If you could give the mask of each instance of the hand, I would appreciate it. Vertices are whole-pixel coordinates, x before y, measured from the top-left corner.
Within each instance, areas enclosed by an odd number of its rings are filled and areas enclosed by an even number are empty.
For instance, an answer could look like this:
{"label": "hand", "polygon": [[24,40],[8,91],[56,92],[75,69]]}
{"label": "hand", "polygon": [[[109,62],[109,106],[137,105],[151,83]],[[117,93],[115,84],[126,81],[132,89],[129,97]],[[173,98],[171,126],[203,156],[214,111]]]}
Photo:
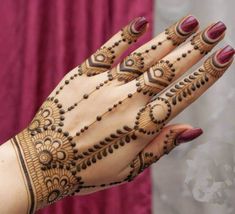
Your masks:
{"label": "hand", "polygon": [[198,21],[192,16],[187,16],[168,28],[162,33],[133,52],[120,63],[113,67],[114,63],[125,50],[144,33],[148,26],[145,18],[137,18],[115,35],[82,64],[71,71],[67,74],[43,104],[29,126],[11,140],[14,145],[19,156],[27,185],[31,203],[31,210],[39,209],[68,195],[75,194],[86,194],[133,180],[140,173],[147,167],[181,143],[193,139],[202,133],[202,129],[195,129],[188,125],[175,125],[165,126],[168,122],[194,101],[216,81],[232,63],[234,49],[228,46],[216,52],[206,60],[200,68],[185,77],[181,77],[184,73],[204,56],[223,38],[226,27],[222,22],[210,25],[204,30],[198,33],[188,42],[176,50],[172,51],[198,30]]}

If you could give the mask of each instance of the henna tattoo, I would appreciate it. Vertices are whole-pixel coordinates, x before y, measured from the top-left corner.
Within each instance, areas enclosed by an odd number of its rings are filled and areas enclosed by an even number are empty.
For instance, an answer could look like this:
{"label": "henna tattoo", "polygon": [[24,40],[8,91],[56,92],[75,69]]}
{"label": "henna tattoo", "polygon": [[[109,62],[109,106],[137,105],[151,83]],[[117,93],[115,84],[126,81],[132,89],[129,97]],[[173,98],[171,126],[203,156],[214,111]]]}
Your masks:
{"label": "henna tattoo", "polygon": [[186,32],[186,31],[182,29],[182,24],[187,18],[188,20],[188,16],[183,18],[168,28],[164,30],[166,31],[165,32],[167,40],[171,40],[173,45],[176,46],[180,45],[183,42],[191,35],[195,32],[197,28],[196,29],[197,23],[190,31]]}
{"label": "henna tattoo", "polygon": [[136,157],[129,165],[131,169],[129,174],[125,180],[130,182],[131,181],[138,175],[151,165],[159,160],[163,154],[167,154],[175,147],[179,145],[179,144],[176,139],[179,134],[185,131],[184,127],[180,129],[172,129],[166,134],[164,138],[165,140],[161,142],[160,150],[157,155],[153,152],[147,151],[141,151]]}
{"label": "henna tattoo", "polygon": [[28,128],[24,130],[11,140],[13,145],[18,151],[22,168],[26,176],[31,198],[31,202],[30,213],[33,213],[35,210],[71,194],[76,190],[80,188],[81,182],[81,177],[76,174],[75,161],[78,160],[76,144],[68,132],[63,132],[60,127],[63,126],[64,114],[64,111],[61,104],[55,99],[48,98],[40,108],[38,112]]}
{"label": "henna tattoo", "polygon": [[129,174],[126,178],[125,181],[131,182],[132,181],[142,172],[153,163],[157,161],[159,158],[151,152],[145,152],[141,151],[133,161],[129,165],[131,169]]}
{"label": "henna tattoo", "polygon": [[[145,29],[147,22],[143,17],[141,17],[134,20],[128,25],[122,29],[121,37],[123,42],[128,42],[126,43],[130,44],[137,41],[137,40],[145,31]],[[119,43],[121,42],[120,40]]]}
{"label": "henna tattoo", "polygon": [[221,39],[213,40],[213,41],[207,36],[207,32],[211,27],[212,26],[208,26],[204,31],[200,32],[193,36],[191,40],[191,44],[194,48],[196,50],[200,51],[200,53],[206,55],[220,40]]}
{"label": "henna tattoo", "polygon": [[175,70],[176,70],[173,66],[173,64],[168,61],[161,60],[160,62],[156,64],[152,67],[150,69],[137,79],[137,86],[141,88],[143,93],[145,94],[150,93],[150,95],[158,93],[170,84],[175,75]]}
{"label": "henna tattoo", "polygon": [[76,136],[80,136],[83,132],[83,135],[85,131],[89,129],[88,128],[95,124],[96,123],[102,120],[103,117],[107,115],[107,114],[115,109],[119,106],[121,105],[127,100],[131,98],[132,98],[135,93],[131,94],[133,93],[129,93],[126,98],[123,98],[125,99],[119,101],[113,105],[114,106],[107,108],[109,109],[100,115],[97,115],[95,120],[88,125],[86,125],[78,131],[76,132]]}
{"label": "henna tattoo", "polygon": [[169,97],[169,101],[174,105],[175,105],[179,102],[180,102],[184,99],[189,97],[193,95],[193,91],[194,91],[199,88],[207,82],[209,81],[209,79],[207,75],[203,69],[199,69],[199,70],[194,72],[190,75],[178,83],[175,84],[174,87],[171,88],[169,92],[166,93],[166,96]]}
{"label": "henna tattoo", "polygon": [[30,174],[30,179],[27,180],[31,191],[31,201],[35,201],[31,205],[31,212],[53,202],[73,193],[77,188],[78,190],[80,184],[78,180],[82,179],[76,175],[76,171],[74,170],[75,162],[78,158],[76,154],[77,150],[74,148],[76,144],[72,140],[67,133],[62,133],[58,131],[48,130],[35,134],[32,138],[30,129],[25,129],[25,130],[12,139],[12,143],[19,148],[18,151],[25,160],[21,160],[21,164],[24,165],[23,169],[26,175]]}
{"label": "henna tattoo", "polygon": [[43,130],[41,129],[46,129],[49,127],[53,126],[58,126],[62,127],[64,124],[63,125],[63,120],[65,119],[63,115],[64,113],[64,109],[63,111],[62,106],[59,102],[58,99],[48,98],[47,99],[40,108],[38,112],[35,116],[32,122],[30,123],[29,128],[28,128],[31,134],[32,135],[36,135],[34,134],[39,133]]}
{"label": "henna tattoo", "polygon": [[114,49],[113,51],[111,46],[110,48],[103,47],[102,48],[96,51],[96,53],[95,53],[83,63],[81,65],[81,69],[83,73],[87,74],[87,76],[92,76],[103,72],[110,69],[112,64],[113,64],[115,58]]}
{"label": "henna tattoo", "polygon": [[120,40],[115,41],[109,46],[108,47],[104,46],[102,48],[98,49],[96,53],[94,54],[89,58],[81,65],[82,73],[86,74],[88,76],[92,76],[103,72],[109,70],[114,62],[114,60],[116,57],[115,48],[121,44],[122,42],[126,42],[130,44],[137,41],[136,40],[145,32],[145,29],[147,22],[144,18],[138,18],[132,21],[132,22],[122,29],[121,36]]}
{"label": "henna tattoo", "polygon": [[136,118],[135,125],[134,129],[144,134],[151,135],[158,133],[163,127],[170,116],[171,112],[171,106],[168,100],[163,98],[159,97],[155,99],[155,104],[152,106],[148,105],[141,109],[138,113]]}
{"label": "henna tattoo", "polygon": [[133,53],[125,58],[122,63],[121,63],[115,68],[111,71],[114,78],[116,78],[120,81],[124,81],[127,82],[142,74],[144,70],[144,58],[140,55],[143,55],[140,53]]}
{"label": "henna tattoo", "polygon": [[82,170],[84,170],[93,164],[107,156],[112,153],[119,148],[124,146],[126,143],[130,143],[132,139],[133,140],[136,140],[137,138],[135,134],[136,133],[132,133],[132,129],[128,126],[124,126],[123,129],[118,129],[115,134],[112,134],[93,146],[92,148],[87,148],[89,149],[78,154],[79,159],[76,164],[77,170],[79,172]]}
{"label": "henna tattoo", "polygon": [[222,65],[218,64],[216,58],[219,53],[220,52],[213,54],[212,56],[207,59],[204,63],[204,67],[206,72],[207,73],[214,78],[220,78],[224,73],[227,68],[231,65],[232,61],[230,61],[224,65]]}
{"label": "henna tattoo", "polygon": [[55,96],[50,98],[52,98],[52,99],[58,95],[59,95],[62,90],[63,90],[65,86],[69,85],[69,83],[77,78],[77,77],[82,75],[81,66],[78,66],[77,71],[77,72],[73,74],[71,74],[69,78],[64,80],[62,84],[60,84],[60,85],[56,91],[55,92]]}

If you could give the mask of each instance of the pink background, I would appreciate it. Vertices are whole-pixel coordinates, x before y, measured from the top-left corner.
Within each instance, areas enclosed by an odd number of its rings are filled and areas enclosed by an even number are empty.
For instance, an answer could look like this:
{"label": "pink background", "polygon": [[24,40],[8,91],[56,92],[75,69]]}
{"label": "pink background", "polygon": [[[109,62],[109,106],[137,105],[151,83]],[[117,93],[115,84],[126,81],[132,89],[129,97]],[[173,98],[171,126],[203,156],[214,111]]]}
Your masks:
{"label": "pink background", "polygon": [[[80,63],[93,52],[113,34],[132,19],[138,16],[145,16],[151,24],[153,12],[153,0],[134,0],[130,1],[124,0],[73,0],[69,1],[61,0],[53,0],[49,1],[43,0],[1,0],[0,15],[1,13],[0,26],[0,115],[0,142],[2,143],[23,129],[30,121],[34,115],[37,109],[67,71],[69,71]],[[93,194],[88,196],[68,198],[57,203],[37,213],[44,214],[54,213],[61,214],[89,213],[96,214],[103,214],[107,213],[118,214],[132,213],[139,214],[151,213],[151,194],[150,171],[146,171],[132,183]],[[149,31],[136,45],[138,45],[151,38],[152,34],[152,28]]]}

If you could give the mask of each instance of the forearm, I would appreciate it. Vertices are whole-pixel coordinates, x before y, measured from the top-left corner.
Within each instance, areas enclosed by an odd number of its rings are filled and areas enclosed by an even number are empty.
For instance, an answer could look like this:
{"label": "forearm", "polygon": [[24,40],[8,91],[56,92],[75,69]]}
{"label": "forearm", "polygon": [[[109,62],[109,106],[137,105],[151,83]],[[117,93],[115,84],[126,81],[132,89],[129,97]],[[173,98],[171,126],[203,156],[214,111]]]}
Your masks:
{"label": "forearm", "polygon": [[7,142],[0,146],[0,190],[1,188],[0,195],[0,213],[9,214],[27,213],[27,210],[29,206],[28,203],[30,203],[28,194],[23,173],[19,161],[19,157],[16,157],[18,153],[14,150],[16,149],[12,144],[11,140],[7,141]]}

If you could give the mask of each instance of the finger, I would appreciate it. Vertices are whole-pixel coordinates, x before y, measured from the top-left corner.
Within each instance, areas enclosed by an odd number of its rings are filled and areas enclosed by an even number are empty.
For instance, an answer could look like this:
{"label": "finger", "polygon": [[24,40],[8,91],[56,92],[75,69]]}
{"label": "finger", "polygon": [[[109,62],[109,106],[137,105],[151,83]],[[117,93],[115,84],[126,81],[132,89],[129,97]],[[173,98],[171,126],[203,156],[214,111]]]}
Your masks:
{"label": "finger", "polygon": [[170,125],[165,127],[158,136],[153,139],[135,158],[130,164],[125,171],[128,171],[132,173],[129,173],[128,181],[132,180],[145,169],[157,161],[163,156],[171,151],[177,146],[183,143],[185,143],[193,140],[200,136],[203,132],[202,129],[198,128],[193,128],[192,126],[185,124],[178,124],[174,125]]}
{"label": "finger", "polygon": [[181,77],[180,79],[173,83],[163,91],[157,96],[148,105],[141,109],[137,117],[137,124],[135,128],[138,132],[149,135],[156,134],[166,123],[172,119],[198,98],[213,84],[220,78],[231,64],[233,60],[233,56],[235,51],[231,46],[226,46],[226,47],[216,52],[206,60],[202,66],[197,70],[185,77]]}
{"label": "finger", "polygon": [[120,81],[126,82],[136,78],[144,72],[148,68],[153,64],[159,60],[183,42],[195,32],[198,28],[198,22],[196,18],[190,15],[183,18],[176,23],[171,26],[163,32],[153,39],[147,43],[136,50],[127,57],[111,71],[112,76]]}
{"label": "finger", "polygon": [[158,93],[166,87],[172,82],[177,79],[185,72],[196,63],[215,46],[218,42],[222,40],[225,34],[226,27],[223,22],[218,22],[207,27],[204,31],[198,33],[191,39],[192,40],[180,48],[172,52],[166,56],[161,60],[153,66],[146,72],[136,81],[140,91],[141,88],[144,94],[154,95],[154,94]]}
{"label": "finger", "polygon": [[92,76],[103,72],[109,70],[117,58],[134,42],[145,32],[147,27],[147,23],[148,23],[145,17],[141,17],[137,18],[132,21],[120,31],[109,40],[99,49],[81,65],[80,69],[81,71],[80,72],[84,73],[88,76]]}

